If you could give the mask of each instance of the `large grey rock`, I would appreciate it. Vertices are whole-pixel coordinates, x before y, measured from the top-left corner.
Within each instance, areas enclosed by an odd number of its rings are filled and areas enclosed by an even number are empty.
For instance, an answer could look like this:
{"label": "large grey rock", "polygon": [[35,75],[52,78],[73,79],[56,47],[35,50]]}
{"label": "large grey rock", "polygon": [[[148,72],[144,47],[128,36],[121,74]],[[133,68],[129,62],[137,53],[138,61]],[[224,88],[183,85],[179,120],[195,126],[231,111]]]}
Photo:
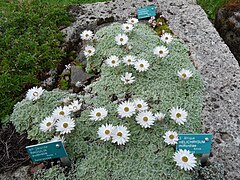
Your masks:
{"label": "large grey rock", "polygon": [[78,66],[72,66],[71,69],[71,84],[75,84],[74,85],[78,82],[82,83],[83,84],[89,79],[93,76],[89,74],[88,74],[85,72],[84,72],[82,68]]}
{"label": "large grey rock", "polygon": [[[240,69],[236,60],[225,43],[224,43],[200,6],[198,6],[195,0],[159,0],[160,8],[163,15],[168,18],[171,29],[175,34],[186,42],[190,49],[192,61],[201,73],[205,83],[204,100],[204,107],[202,112],[203,132],[208,132],[213,133],[212,157],[209,160],[225,164],[226,179],[236,179],[240,178],[240,148],[239,144],[240,140],[239,134],[240,114]],[[64,30],[66,34],[66,43],[72,43],[79,40],[79,34],[84,28],[93,29],[98,25],[105,22],[120,20],[125,20],[128,18],[136,15],[136,8],[154,4],[145,0],[131,1],[133,0],[116,0],[111,2],[81,5],[76,8],[81,10],[81,13],[77,14],[77,18],[73,25]]]}
{"label": "large grey rock", "polygon": [[[204,106],[202,114],[203,124],[203,130],[213,133],[214,137],[212,152],[213,154],[212,161],[221,162],[225,164],[226,176],[227,179],[235,179],[240,178],[240,171],[239,173],[240,165],[240,147],[238,143],[240,130],[239,127],[239,115],[240,111],[239,107],[240,91],[239,89],[240,85],[240,69],[236,60],[227,46],[220,37],[212,24],[208,21],[207,17],[202,9],[194,3],[188,3],[188,5],[179,2],[165,9],[167,18],[174,33],[176,34],[186,42],[190,48],[191,55],[194,61],[202,75],[205,83],[204,102]],[[222,134],[227,134],[230,138],[223,138]],[[221,139],[220,143],[217,139]]]}

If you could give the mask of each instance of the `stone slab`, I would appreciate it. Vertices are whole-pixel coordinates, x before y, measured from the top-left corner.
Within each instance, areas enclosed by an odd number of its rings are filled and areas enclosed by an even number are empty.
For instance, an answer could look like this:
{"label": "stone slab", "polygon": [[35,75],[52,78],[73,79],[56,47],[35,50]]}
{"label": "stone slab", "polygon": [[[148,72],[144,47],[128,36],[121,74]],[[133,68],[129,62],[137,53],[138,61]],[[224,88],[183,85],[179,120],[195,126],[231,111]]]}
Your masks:
{"label": "stone slab", "polygon": [[190,49],[191,57],[195,65],[202,75],[205,84],[204,99],[204,107],[202,112],[203,132],[213,133],[213,137],[212,156],[210,160],[225,164],[226,179],[240,179],[240,131],[239,127],[240,123],[240,73],[240,69],[236,60],[211,23],[208,19],[204,11],[197,4],[195,0],[157,0],[158,3],[150,2],[146,0],[130,1],[132,0],[117,0],[110,2],[81,5],[73,10],[77,18],[75,22],[69,27],[64,30],[66,34],[66,43],[73,43],[79,41],[79,33],[86,28],[94,30],[99,25],[109,22],[129,19],[127,18],[136,16],[136,8],[143,7],[147,5],[160,4],[160,10],[164,16],[166,16],[169,21],[170,26],[172,30],[179,38],[183,39]]}

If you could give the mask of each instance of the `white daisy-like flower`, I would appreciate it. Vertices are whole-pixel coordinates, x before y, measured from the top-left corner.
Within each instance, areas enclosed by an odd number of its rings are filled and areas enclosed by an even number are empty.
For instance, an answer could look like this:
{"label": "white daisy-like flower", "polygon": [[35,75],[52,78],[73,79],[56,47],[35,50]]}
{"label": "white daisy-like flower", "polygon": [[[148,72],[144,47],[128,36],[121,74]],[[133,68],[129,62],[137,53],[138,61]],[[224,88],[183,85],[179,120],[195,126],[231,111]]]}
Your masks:
{"label": "white daisy-like flower", "polygon": [[108,66],[113,67],[117,67],[120,63],[120,61],[118,57],[116,56],[110,56],[105,62]]}
{"label": "white daisy-like flower", "polygon": [[136,77],[132,76],[132,73],[130,73],[126,72],[125,74],[121,76],[121,80],[125,83],[123,84],[131,84],[135,81],[134,78]]}
{"label": "white daisy-like flower", "polygon": [[70,70],[71,68],[71,64],[67,64],[69,65],[65,65],[65,69]]}
{"label": "white daisy-like flower", "polygon": [[132,24],[133,25],[138,23],[140,21],[136,18],[130,18],[132,19],[128,19],[127,22],[128,24]]}
{"label": "white daisy-like flower", "polygon": [[136,58],[135,57],[131,55],[126,55],[128,56],[123,57],[123,62],[127,65],[134,65],[134,64],[136,60]]}
{"label": "white daisy-like flower", "polygon": [[67,134],[71,132],[74,128],[75,127],[75,123],[73,119],[69,117],[64,117],[66,118],[63,118],[57,121],[56,124],[56,131],[60,132],[60,134]]}
{"label": "white daisy-like flower", "polygon": [[187,117],[188,113],[184,110],[181,108],[175,107],[177,108],[173,107],[170,111],[170,115],[171,119],[172,119],[178,124],[183,124],[187,121]]}
{"label": "white daisy-like flower", "polygon": [[117,143],[119,145],[125,145],[125,143],[129,141],[129,138],[130,134],[128,130],[127,131],[127,127],[120,125],[121,126],[116,126],[113,131],[112,134],[112,141],[113,143]]}
{"label": "white daisy-like flower", "polygon": [[57,107],[53,112],[53,117],[56,119],[62,119],[68,116],[69,116],[70,112],[69,108],[66,106],[62,107]]}
{"label": "white daisy-like flower", "polygon": [[93,46],[87,45],[84,50],[84,55],[87,57],[93,56],[95,52],[95,48]]}
{"label": "white daisy-like flower", "polygon": [[133,46],[131,45],[127,45],[127,49],[129,50],[133,49]]}
{"label": "white daisy-like flower", "polygon": [[99,127],[98,131],[98,135],[101,140],[105,141],[109,141],[112,135],[112,133],[115,127],[114,126],[110,124],[105,124],[107,125],[101,125],[103,126]]}
{"label": "white daisy-like flower", "polygon": [[153,28],[155,28],[157,24],[156,24],[155,20],[152,24]]}
{"label": "white daisy-like flower", "polygon": [[148,104],[143,100],[139,99],[135,99],[134,101],[135,107],[138,111],[144,111],[148,109]]}
{"label": "white daisy-like flower", "polygon": [[197,163],[196,158],[189,150],[183,150],[181,149],[177,152],[175,152],[173,158],[176,163],[176,165],[180,167],[180,168],[186,170],[184,171],[191,170],[195,167]]}
{"label": "white daisy-like flower", "polygon": [[37,88],[39,87],[34,87],[30,89],[29,89],[26,95],[26,99],[34,101],[40,98],[41,94],[42,95],[44,91],[44,89],[42,89],[42,87]]}
{"label": "white daisy-like flower", "polygon": [[150,126],[152,126],[154,124],[155,118],[152,113],[153,112],[147,111],[143,112],[141,112],[136,116],[136,120],[138,124],[139,124],[144,128],[150,128]]}
{"label": "white daisy-like flower", "polygon": [[94,34],[93,33],[91,30],[84,30],[80,35],[82,40],[91,40],[92,39]]}
{"label": "white daisy-like flower", "polygon": [[167,43],[167,44],[171,42],[173,39],[172,35],[169,33],[164,33],[161,37],[160,39],[165,43]]}
{"label": "white daisy-like flower", "polygon": [[164,114],[160,112],[159,112],[154,115],[156,119],[156,120],[161,121],[163,121],[165,117],[165,114]]}
{"label": "white daisy-like flower", "polygon": [[76,111],[80,110],[82,103],[78,103],[80,102],[78,100],[74,100],[68,107],[70,111],[74,112],[78,112]]}
{"label": "white daisy-like flower", "polygon": [[115,38],[117,45],[123,45],[127,44],[128,40],[128,36],[124,34],[118,34]]}
{"label": "white daisy-like flower", "polygon": [[99,121],[103,119],[107,116],[108,112],[105,108],[99,107],[101,108],[96,108],[91,111],[89,117],[90,115],[90,119],[95,121]]}
{"label": "white daisy-like flower", "polygon": [[55,123],[55,119],[52,117],[46,117],[40,124],[40,130],[44,132],[51,131],[51,130]]}
{"label": "white daisy-like flower", "polygon": [[135,64],[135,69],[140,72],[147,71],[149,67],[149,65],[148,61],[147,61],[143,59],[140,59],[136,62],[135,62],[134,66]]}
{"label": "white daisy-like flower", "polygon": [[63,144],[65,141],[64,137],[62,136],[63,137],[59,136],[55,136],[49,141],[53,142],[58,141],[62,141]]}
{"label": "white daisy-like flower", "polygon": [[134,28],[132,24],[130,24],[126,23],[128,24],[123,24],[122,26],[122,30],[126,33],[131,32],[133,29]]}
{"label": "white daisy-like flower", "polygon": [[169,52],[167,48],[163,46],[158,46],[156,47],[155,47],[153,51],[155,55],[156,55],[161,58],[163,58],[167,56]]}
{"label": "white daisy-like flower", "polygon": [[165,19],[167,18],[163,15],[158,16],[163,19]]}
{"label": "white daisy-like flower", "polygon": [[155,22],[155,17],[153,15],[148,22],[151,23]]}
{"label": "white daisy-like flower", "polygon": [[123,102],[119,105],[117,109],[118,113],[119,114],[121,118],[126,117],[131,117],[134,113],[135,115],[135,108],[134,103],[128,101],[124,101],[126,102]]}
{"label": "white daisy-like flower", "polygon": [[155,16],[151,16],[151,20],[155,20],[156,19]]}
{"label": "white daisy-like flower", "polygon": [[191,76],[192,78],[192,72],[189,70],[182,69],[182,70],[178,72],[178,77],[182,79],[183,80],[188,80]]}
{"label": "white daisy-like flower", "polygon": [[169,145],[173,145],[177,144],[178,140],[178,136],[177,132],[173,131],[167,131],[163,137],[164,138],[164,142],[165,142]]}
{"label": "white daisy-like flower", "polygon": [[71,101],[72,100],[68,97],[64,98],[61,100],[64,104],[69,104]]}
{"label": "white daisy-like flower", "polygon": [[75,85],[77,87],[85,87],[85,86],[82,82],[78,81],[77,81]]}

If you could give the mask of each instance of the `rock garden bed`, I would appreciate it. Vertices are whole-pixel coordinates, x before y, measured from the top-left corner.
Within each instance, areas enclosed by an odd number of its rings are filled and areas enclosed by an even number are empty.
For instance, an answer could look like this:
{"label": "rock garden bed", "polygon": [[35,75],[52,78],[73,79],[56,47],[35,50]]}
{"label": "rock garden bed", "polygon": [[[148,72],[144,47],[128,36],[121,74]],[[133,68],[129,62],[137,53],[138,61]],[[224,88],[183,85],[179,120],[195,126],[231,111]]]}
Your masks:
{"label": "rock garden bed", "polygon": [[[134,29],[130,32],[123,32],[121,23],[114,23],[100,28],[96,31],[96,37],[91,41],[80,41],[80,35],[85,28],[95,29],[98,25],[122,19],[124,23],[129,17],[134,16],[135,7],[150,5],[152,2],[141,1],[141,3],[114,1],[105,3],[72,7],[71,11],[77,16],[76,22],[64,30],[67,35],[65,41],[65,50],[73,47],[79,54],[79,60],[87,56],[81,65],[75,63],[66,67],[65,73],[69,68],[73,72],[83,71],[75,79],[75,74],[69,74],[70,70],[62,76],[63,86],[71,92],[57,90],[38,92],[40,96],[36,100],[31,97],[23,100],[15,105],[13,113],[10,118],[18,132],[27,132],[29,138],[43,142],[50,141],[56,134],[59,139],[64,138],[66,148],[73,162],[72,168],[63,168],[59,163],[50,168],[40,170],[34,175],[36,179],[50,178],[65,179],[134,179],[159,178],[174,179],[178,178],[191,179],[195,178],[210,179],[222,179],[224,174],[228,178],[238,178],[240,174],[236,171],[239,166],[238,159],[239,138],[237,114],[238,110],[232,106],[238,104],[233,94],[238,96],[239,68],[235,66],[237,62],[227,48],[195,2],[186,1],[172,2],[160,2],[160,10],[167,18],[174,33],[172,42],[165,42],[147,25],[140,23],[134,25]],[[171,130],[180,133],[204,133],[211,132],[214,136],[212,154],[206,167],[201,167],[198,159],[187,168],[175,163],[174,157],[175,145],[165,139],[171,136],[164,134]],[[56,117],[56,112],[63,112],[70,115],[68,123],[69,129],[65,130],[61,120],[53,120],[57,128],[44,129],[44,120],[52,115]],[[124,138],[120,139],[113,135],[109,136],[103,135],[102,130],[110,127],[114,126],[113,134],[121,132]],[[133,65],[126,63],[127,55],[135,57],[137,63]],[[74,107],[78,108],[70,113],[64,111],[64,107]],[[136,107],[138,101],[145,108],[143,112]],[[97,8],[104,15],[99,18],[99,13],[95,12]],[[182,69],[189,70],[190,74],[181,72]],[[82,78],[69,84],[70,76],[72,80]],[[217,55],[221,46],[222,56]],[[124,112],[126,106],[131,113]],[[179,119],[178,112],[185,118]],[[183,171],[192,169],[194,165],[195,171]],[[84,18],[88,13],[92,15],[87,18]],[[196,27],[201,21],[201,28]],[[187,47],[184,42],[190,47],[190,53]],[[150,121],[144,121],[145,116]],[[126,36],[119,36],[119,34],[126,34]],[[210,38],[203,40],[203,36]],[[200,19],[204,17],[204,21]]]}

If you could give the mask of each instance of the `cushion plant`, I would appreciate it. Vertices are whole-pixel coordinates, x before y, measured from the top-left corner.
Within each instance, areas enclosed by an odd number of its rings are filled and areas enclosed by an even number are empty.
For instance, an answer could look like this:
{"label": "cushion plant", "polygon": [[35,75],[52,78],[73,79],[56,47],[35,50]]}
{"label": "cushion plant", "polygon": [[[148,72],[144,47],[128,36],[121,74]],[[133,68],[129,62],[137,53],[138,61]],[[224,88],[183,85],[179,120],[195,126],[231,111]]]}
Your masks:
{"label": "cushion plant", "polygon": [[[87,54],[87,64],[86,71],[91,72],[99,72],[101,76],[84,89],[84,95],[76,94],[69,94],[68,92],[56,91],[49,92],[44,91],[40,98],[35,101],[26,99],[16,104],[13,113],[10,118],[19,132],[27,132],[29,137],[40,142],[45,142],[51,139],[57,132],[53,127],[51,131],[44,132],[40,130],[40,124],[46,117],[51,116],[54,110],[60,106],[66,106],[70,104],[72,100],[77,99],[82,103],[81,109],[77,112],[70,113],[73,119],[76,127],[69,133],[64,135],[66,149],[70,157],[74,162],[69,173],[63,173],[58,166],[38,172],[35,177],[40,179],[52,177],[60,179],[152,179],[192,179],[192,173],[180,169],[173,160],[173,156],[175,151],[175,147],[164,142],[164,136],[167,131],[174,131],[180,134],[187,133],[201,133],[201,117],[203,84],[200,75],[190,61],[187,48],[181,40],[175,37],[171,42],[165,43],[159,37],[151,28],[144,24],[139,23],[135,24],[132,31],[125,33],[128,39],[126,44],[118,44],[116,37],[120,34],[125,34],[122,30],[122,25],[118,23],[113,24],[102,28],[96,32],[96,36],[93,41],[85,41],[86,47],[90,47],[95,50],[91,55]],[[135,99],[143,100],[147,105],[147,110],[154,115],[160,112],[165,114],[165,118],[160,121],[155,119],[151,125],[147,126],[142,126],[135,121],[139,113],[135,111],[128,118],[121,115],[118,110],[120,105],[125,102],[133,103]],[[129,139],[119,145],[111,142],[111,137],[109,141],[103,141],[98,134],[99,128],[107,124],[126,127],[129,132]],[[136,60],[143,59],[150,65],[144,71],[140,71],[136,68],[121,61],[127,54],[136,57]],[[183,122],[177,124],[169,110],[178,107],[185,111],[188,114]],[[104,108],[108,113],[101,119],[94,119],[89,115],[97,108]],[[130,83],[123,82],[122,78],[126,72],[131,73],[135,80]],[[108,59],[115,55],[120,61],[117,66],[109,66]],[[156,51],[156,47],[165,47],[168,52],[162,57],[157,55]],[[182,69],[186,69],[192,76],[188,79],[181,78]]]}

